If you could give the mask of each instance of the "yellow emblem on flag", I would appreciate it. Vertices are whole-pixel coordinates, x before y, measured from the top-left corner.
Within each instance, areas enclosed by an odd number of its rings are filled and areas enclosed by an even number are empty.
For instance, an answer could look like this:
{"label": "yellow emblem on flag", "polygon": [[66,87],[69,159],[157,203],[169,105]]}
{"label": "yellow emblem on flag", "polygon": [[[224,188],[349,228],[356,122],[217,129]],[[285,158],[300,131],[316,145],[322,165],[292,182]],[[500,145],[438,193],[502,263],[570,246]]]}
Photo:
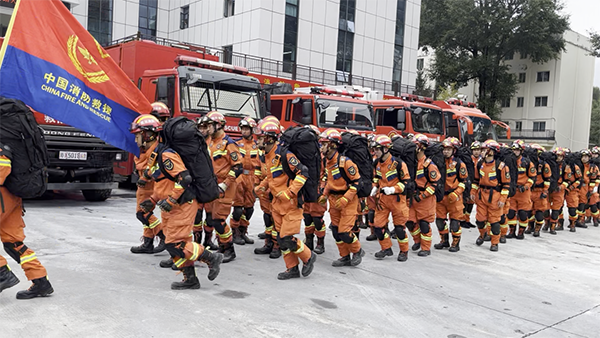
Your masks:
{"label": "yellow emblem on flag", "polygon": [[[108,81],[110,79],[105,72],[101,68],[86,47],[79,43],[79,38],[75,35],[71,35],[67,41],[68,53],[70,59],[75,67],[86,79],[92,83],[100,83]],[[101,57],[106,58],[110,56],[104,52],[96,40],[96,44]]]}

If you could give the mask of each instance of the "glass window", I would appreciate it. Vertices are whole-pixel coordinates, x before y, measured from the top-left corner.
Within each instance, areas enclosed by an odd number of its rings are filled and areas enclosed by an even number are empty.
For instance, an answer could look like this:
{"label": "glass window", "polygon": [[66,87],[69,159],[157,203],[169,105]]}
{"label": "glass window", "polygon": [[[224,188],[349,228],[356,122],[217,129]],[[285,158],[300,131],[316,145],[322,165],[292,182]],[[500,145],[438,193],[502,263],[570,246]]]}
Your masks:
{"label": "glass window", "polygon": [[217,110],[227,116],[235,116],[239,117],[250,116],[254,118],[259,118],[259,110],[260,108],[259,99],[256,91],[248,91],[233,87],[223,84],[212,87],[216,84],[205,82],[197,82],[192,85],[188,85],[185,81],[182,81],[181,86],[182,95],[181,96],[182,104],[181,102],[182,111],[197,113],[207,112],[213,110]]}
{"label": "glass window", "polygon": [[387,110],[386,108],[382,108],[377,110],[377,125],[380,126],[388,126],[397,129],[398,125],[398,111],[402,111],[402,109],[396,109],[388,111]]}
{"label": "glass window", "polygon": [[549,82],[549,71],[544,71],[546,72],[538,72],[537,75],[537,82]]}
{"label": "glass window", "polygon": [[285,17],[284,40],[283,63],[283,71],[291,74],[294,70],[294,65],[296,62],[297,45],[298,27],[298,0],[286,0],[286,13]]}
{"label": "glass window", "polygon": [[223,53],[222,62],[228,64],[232,64],[233,50],[233,46],[231,45],[227,45],[229,46],[223,46]]}
{"label": "glass window", "polygon": [[534,122],[533,125],[533,131],[545,131],[545,128],[546,122],[542,121],[540,122]]}
{"label": "glass window", "polygon": [[283,104],[283,100],[271,100],[271,115],[275,116],[279,120],[281,121],[282,116]]}
{"label": "glass window", "polygon": [[235,13],[235,0],[224,0],[224,17],[226,17],[233,16]]}
{"label": "glass window", "polygon": [[[392,78],[393,86],[398,88],[401,83],[402,79],[402,60],[404,40],[404,33],[406,10],[406,0],[397,0],[396,20],[395,29],[394,54],[392,74]],[[421,68],[418,70],[422,70],[423,66],[423,62],[421,62]],[[419,67],[419,61],[417,61],[417,67]]]}
{"label": "glass window", "polygon": [[421,110],[417,113],[416,109],[411,115],[413,127],[414,131],[419,133],[442,134],[443,131],[442,112],[439,110],[428,108],[420,108]]}
{"label": "glass window", "polygon": [[180,18],[180,29],[185,29],[189,27],[189,5],[181,7]]}
{"label": "glass window", "polygon": [[522,123],[521,121],[517,121],[516,123],[515,121],[515,131],[521,131],[522,129]]}
{"label": "glass window", "polygon": [[[336,70],[347,73],[352,73],[353,48],[354,34],[355,29],[354,25],[356,8],[355,7],[355,0],[341,0],[340,3],[339,19],[338,44],[336,64]],[[346,78],[345,76],[341,78]]]}
{"label": "glass window", "polygon": [[546,107],[547,105],[548,97],[546,96],[542,97],[535,97],[535,107]]}
{"label": "glass window", "polygon": [[517,97],[517,107],[523,107],[524,105],[524,97]]}
{"label": "glass window", "polygon": [[93,37],[102,45],[108,45],[112,39],[112,18],[113,0],[90,0],[88,4],[88,30]]}
{"label": "glass window", "polygon": [[504,99],[502,100],[501,101],[501,107],[504,108],[509,108],[510,106],[510,99]]}
{"label": "glass window", "polygon": [[317,104],[320,105],[327,106],[327,108],[319,108],[318,113],[318,127],[325,127],[344,128],[348,127],[354,129],[373,130],[373,122],[371,110],[367,104],[326,99],[321,98],[317,100]]}
{"label": "glass window", "polygon": [[417,70],[421,71],[422,69],[423,71],[424,65],[424,60],[423,58],[419,58],[418,60],[417,58]]}
{"label": "glass window", "polygon": [[525,83],[526,81],[526,73],[519,73],[519,75],[518,82],[521,83]]}

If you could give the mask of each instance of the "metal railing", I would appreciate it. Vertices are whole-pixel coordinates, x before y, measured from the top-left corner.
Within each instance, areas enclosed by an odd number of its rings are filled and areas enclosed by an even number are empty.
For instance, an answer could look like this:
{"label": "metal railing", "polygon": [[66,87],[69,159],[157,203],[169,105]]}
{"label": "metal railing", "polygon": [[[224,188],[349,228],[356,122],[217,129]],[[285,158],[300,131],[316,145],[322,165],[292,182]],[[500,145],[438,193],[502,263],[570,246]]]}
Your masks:
{"label": "metal railing", "polygon": [[346,84],[367,87],[387,95],[399,96],[404,93],[413,94],[416,88],[393,81],[387,81],[355,75],[351,73],[347,73],[300,65],[293,63],[266,58],[240,53],[223,51],[222,49],[157,37],[148,36],[139,33],[134,35],[126,37],[113,41],[104,47],[135,40],[149,40],[161,45],[187,49],[218,56],[220,60],[230,59],[232,65],[243,67],[247,69],[252,73],[292,80],[325,85],[339,85]]}
{"label": "metal railing", "polygon": [[[511,132],[511,139],[519,139],[542,140],[555,140],[555,130],[551,130],[547,129],[543,131],[531,130],[517,130],[512,129]],[[499,132],[499,138],[505,138],[507,134],[501,135]]]}

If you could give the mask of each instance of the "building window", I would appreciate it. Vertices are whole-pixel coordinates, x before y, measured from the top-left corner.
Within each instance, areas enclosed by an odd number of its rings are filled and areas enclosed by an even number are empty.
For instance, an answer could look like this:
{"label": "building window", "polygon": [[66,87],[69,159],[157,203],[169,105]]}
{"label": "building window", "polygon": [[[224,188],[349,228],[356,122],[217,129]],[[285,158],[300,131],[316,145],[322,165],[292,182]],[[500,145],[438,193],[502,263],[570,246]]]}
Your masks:
{"label": "building window", "polygon": [[285,72],[292,73],[296,62],[298,27],[298,0],[286,0],[285,17],[284,42],[283,61],[283,71]]}
{"label": "building window", "polygon": [[523,107],[524,105],[524,97],[517,97],[517,107]]}
{"label": "building window", "polygon": [[525,83],[526,81],[526,73],[519,73],[518,82],[521,83]]}
{"label": "building window", "polygon": [[222,62],[228,64],[232,64],[233,50],[233,46],[231,45],[227,45],[229,46],[223,46],[223,53]]}
{"label": "building window", "polygon": [[504,108],[509,108],[510,106],[510,98],[505,99],[501,100],[501,107]]}
{"label": "building window", "polygon": [[111,42],[112,38],[113,5],[113,0],[90,0],[88,4],[88,30],[93,37],[102,45],[107,45]]}
{"label": "building window", "polygon": [[546,96],[542,97],[535,97],[535,107],[546,107],[548,102],[548,97]]}
{"label": "building window", "polygon": [[546,122],[542,122],[544,121],[540,122],[534,122],[533,125],[533,131],[545,131]]}
{"label": "building window", "polygon": [[522,129],[522,123],[521,121],[517,121],[516,123],[515,121],[515,131],[521,131]]}
{"label": "building window", "polygon": [[537,82],[549,82],[549,71],[544,71],[546,72],[538,72],[537,75]]}
{"label": "building window", "polygon": [[514,57],[514,53],[509,53],[511,54],[506,55],[504,59],[505,60],[513,60]]}
{"label": "building window", "polygon": [[234,15],[235,11],[235,0],[224,0],[224,14],[223,12],[224,17],[229,17]]}
{"label": "building window", "polygon": [[524,53],[520,55],[520,59],[527,59],[528,57],[527,53]]}
{"label": "building window", "polygon": [[143,36],[150,37],[156,37],[156,28],[157,10],[157,6],[158,0],[141,0],[139,7],[139,31]]}
{"label": "building window", "polygon": [[180,19],[180,29],[185,29],[189,27],[189,5],[187,5],[182,7],[181,6]]}
{"label": "building window", "polygon": [[[395,30],[394,52],[392,74],[392,80],[395,91],[400,91],[397,87],[401,84],[402,76],[402,60],[404,40],[404,34],[406,6],[406,0],[398,0],[397,3]],[[417,66],[420,64],[417,60]],[[420,70],[422,70],[422,64]]]}
{"label": "building window", "polygon": [[71,4],[63,1],[62,2],[69,11],[71,10]]}
{"label": "building window", "polygon": [[422,71],[424,67],[424,60],[423,58],[419,58],[418,60],[417,58],[417,70]]}
{"label": "building window", "polygon": [[338,81],[343,82],[348,82],[347,75],[352,72],[353,48],[354,36],[355,26],[354,28],[355,14],[356,9],[355,4],[356,0],[341,0],[340,4],[339,21],[338,42],[336,66],[336,70],[342,72],[342,76],[338,76]]}

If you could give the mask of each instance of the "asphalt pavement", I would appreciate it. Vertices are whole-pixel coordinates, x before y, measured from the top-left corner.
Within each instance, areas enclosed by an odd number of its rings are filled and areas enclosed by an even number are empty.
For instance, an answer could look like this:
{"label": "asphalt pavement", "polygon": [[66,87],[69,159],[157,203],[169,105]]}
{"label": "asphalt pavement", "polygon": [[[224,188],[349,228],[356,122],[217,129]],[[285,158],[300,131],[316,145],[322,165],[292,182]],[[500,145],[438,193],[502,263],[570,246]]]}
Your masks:
{"label": "asphalt pavement", "polygon": [[[408,262],[397,262],[398,246],[394,243],[394,256],[377,261],[372,254],[380,250],[378,242],[362,242],[367,255],[359,267],[333,268],[330,263],[339,257],[333,238],[327,233],[326,252],[318,257],[314,271],[309,277],[283,281],[276,280],[277,273],[285,270],[283,259],[274,260],[253,254],[253,249],[263,245],[256,235],[264,230],[259,205],[248,229],[255,245],[236,246],[237,260],[222,266],[221,273],[215,281],[208,281],[206,264],[197,263],[197,272],[202,285],[200,290],[172,291],[169,283],[183,278],[174,271],[158,267],[159,260],[169,257],[166,252],[154,255],[133,255],[129,250],[132,245],[138,245],[143,228],[135,217],[135,199],[133,191],[117,190],[107,202],[88,203],[77,194],[56,194],[53,199],[26,201],[26,244],[32,248],[46,267],[55,291],[50,297],[24,301],[15,299],[16,292],[29,286],[21,269],[8,258],[21,283],[0,293],[0,337],[7,337],[379,337],[600,337],[600,228],[577,229],[576,233],[562,231],[555,236],[545,233],[535,239],[530,235],[523,241],[510,240],[496,252],[489,252],[489,241],[480,247],[475,245],[477,229],[464,229],[460,253],[433,250],[430,257],[419,257],[411,251]],[[434,243],[440,240],[435,232]]]}

